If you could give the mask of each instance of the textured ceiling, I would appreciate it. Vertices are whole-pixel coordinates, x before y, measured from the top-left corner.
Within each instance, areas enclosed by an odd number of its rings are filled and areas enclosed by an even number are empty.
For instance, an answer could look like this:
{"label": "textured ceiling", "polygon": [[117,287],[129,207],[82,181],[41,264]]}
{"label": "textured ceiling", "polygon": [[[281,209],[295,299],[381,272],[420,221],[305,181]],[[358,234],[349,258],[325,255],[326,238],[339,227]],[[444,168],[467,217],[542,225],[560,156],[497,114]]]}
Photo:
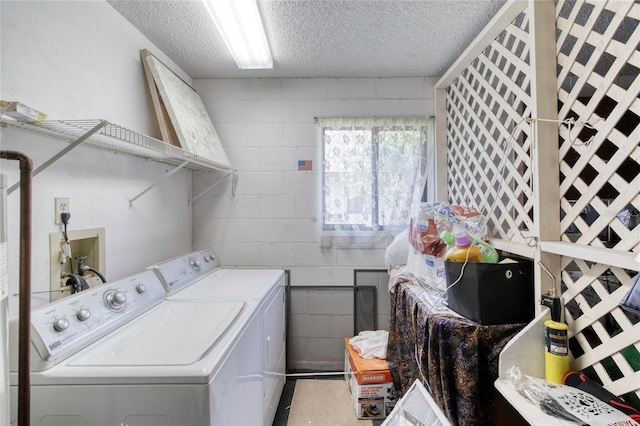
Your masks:
{"label": "textured ceiling", "polygon": [[270,70],[239,70],[216,30],[203,4],[199,1],[170,0],[107,0],[112,6],[194,79],[206,78],[307,77],[392,77],[441,76],[507,0],[373,0],[367,1],[345,0],[258,0],[258,4],[274,59],[274,68]]}

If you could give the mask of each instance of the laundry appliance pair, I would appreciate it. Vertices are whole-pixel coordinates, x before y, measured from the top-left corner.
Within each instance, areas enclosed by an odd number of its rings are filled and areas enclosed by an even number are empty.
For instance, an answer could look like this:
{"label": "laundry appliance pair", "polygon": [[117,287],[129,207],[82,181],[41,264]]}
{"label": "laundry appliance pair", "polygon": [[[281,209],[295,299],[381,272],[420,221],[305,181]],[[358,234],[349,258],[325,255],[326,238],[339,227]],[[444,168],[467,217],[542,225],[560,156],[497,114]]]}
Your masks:
{"label": "laundry appliance pair", "polygon": [[[105,425],[125,426],[272,424],[285,380],[285,314],[284,271],[275,269],[242,269],[222,267],[213,249],[205,249],[167,260],[133,276],[86,290],[32,310],[31,387],[31,424],[45,426]],[[16,422],[17,402],[17,352],[11,355],[11,392],[12,422]],[[10,320],[11,349],[17,347],[17,319]]]}

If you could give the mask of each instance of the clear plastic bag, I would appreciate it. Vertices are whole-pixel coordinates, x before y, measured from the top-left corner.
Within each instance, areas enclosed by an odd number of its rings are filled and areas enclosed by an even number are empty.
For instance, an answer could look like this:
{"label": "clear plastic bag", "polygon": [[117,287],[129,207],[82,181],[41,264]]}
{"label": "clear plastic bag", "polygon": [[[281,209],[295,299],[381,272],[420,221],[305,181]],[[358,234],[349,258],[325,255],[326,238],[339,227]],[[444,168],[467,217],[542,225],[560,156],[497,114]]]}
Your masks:
{"label": "clear plastic bag", "polygon": [[523,375],[517,366],[513,366],[507,370],[506,377],[520,394],[537,406],[543,412],[552,416],[572,421],[582,425],[582,421],[565,410],[563,406],[553,399],[542,386],[530,380],[527,376]]}
{"label": "clear plastic bag", "polygon": [[553,383],[539,378],[523,375],[517,366],[513,366],[507,370],[506,378],[520,394],[533,403],[543,412],[552,416],[572,421],[578,424],[596,426],[624,425],[626,426],[637,425],[639,424],[622,412],[595,397],[595,396],[574,387]]}
{"label": "clear plastic bag", "polygon": [[631,313],[635,315],[640,315],[640,274],[638,274],[635,279],[629,291],[625,294],[620,302],[620,307],[626,311]]}

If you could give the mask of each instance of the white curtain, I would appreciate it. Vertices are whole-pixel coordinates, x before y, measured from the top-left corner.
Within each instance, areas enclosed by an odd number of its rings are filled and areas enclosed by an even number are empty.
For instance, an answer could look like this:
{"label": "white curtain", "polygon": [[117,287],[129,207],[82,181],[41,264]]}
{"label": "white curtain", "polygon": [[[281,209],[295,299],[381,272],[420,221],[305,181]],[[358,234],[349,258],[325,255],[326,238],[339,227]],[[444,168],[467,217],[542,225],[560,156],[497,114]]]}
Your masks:
{"label": "white curtain", "polygon": [[411,203],[420,200],[424,191],[428,165],[434,148],[434,120],[430,117],[381,117],[353,118],[320,118],[319,125],[323,152],[321,216],[321,246],[325,248],[333,247],[344,248],[385,248],[392,240],[395,235],[408,226]]}

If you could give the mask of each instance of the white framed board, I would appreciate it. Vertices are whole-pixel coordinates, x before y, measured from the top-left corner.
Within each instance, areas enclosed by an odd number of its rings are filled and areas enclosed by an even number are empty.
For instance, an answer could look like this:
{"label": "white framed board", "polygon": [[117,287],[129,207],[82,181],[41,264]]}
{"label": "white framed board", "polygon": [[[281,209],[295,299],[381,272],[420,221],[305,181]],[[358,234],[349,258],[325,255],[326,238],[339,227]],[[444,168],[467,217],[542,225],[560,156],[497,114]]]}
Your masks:
{"label": "white framed board", "polygon": [[201,99],[195,90],[181,79],[153,55],[147,54],[144,59],[153,77],[156,86],[182,148],[197,155],[201,156],[226,167],[231,168],[228,158]]}

